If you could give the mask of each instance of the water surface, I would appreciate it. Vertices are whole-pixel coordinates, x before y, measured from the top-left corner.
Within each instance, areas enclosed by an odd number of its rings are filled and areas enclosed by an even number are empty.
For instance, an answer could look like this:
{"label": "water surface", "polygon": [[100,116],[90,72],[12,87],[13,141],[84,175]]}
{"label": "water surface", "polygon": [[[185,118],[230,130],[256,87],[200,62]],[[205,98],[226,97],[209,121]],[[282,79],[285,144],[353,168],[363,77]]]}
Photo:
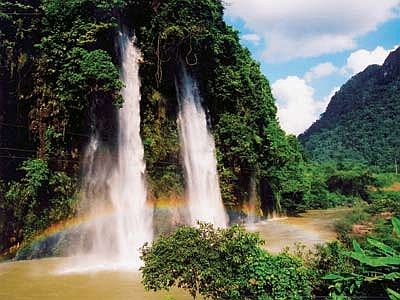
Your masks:
{"label": "water surface", "polygon": [[156,299],[165,300],[172,296],[177,300],[187,300],[191,299],[189,295],[180,290],[175,289],[169,293],[165,292],[156,293],[152,292],[146,292],[141,284],[141,275],[137,272],[108,271],[83,273],[59,274],[65,264],[67,264],[69,259],[63,258],[40,259],[38,260],[13,262],[0,264],[0,299],[9,300],[26,300],[31,299],[50,300],[98,300],[102,299],[109,300],[139,300]]}
{"label": "water surface", "polygon": [[[93,299],[118,300],[145,300],[149,299],[164,300],[173,298],[177,300],[190,300],[191,296],[179,289],[174,289],[170,292],[146,292],[140,282],[142,277],[139,272],[113,271],[108,271],[73,273],[68,273],[74,265],[73,258],[53,258],[40,260],[0,263],[0,299],[11,300],[29,300],[33,299],[44,300],[56,299],[63,300],[89,300]],[[292,246],[298,241],[309,247],[335,239],[334,222],[349,209],[334,209],[322,211],[310,211],[297,217],[291,217],[262,222],[254,225],[248,230],[259,231],[261,236],[266,240],[266,248],[272,252],[278,252],[286,246]]]}
{"label": "water surface", "polygon": [[335,229],[335,222],[343,216],[343,214],[349,213],[352,210],[348,208],[335,208],[337,209],[319,210],[311,210],[294,217],[290,217],[278,218],[262,222],[249,226],[247,230],[254,232],[259,232],[261,237],[266,241],[265,248],[272,253],[277,253],[286,247],[294,247],[296,243],[300,243],[304,245],[308,248],[312,248],[317,244],[322,244],[336,239],[337,235]]}

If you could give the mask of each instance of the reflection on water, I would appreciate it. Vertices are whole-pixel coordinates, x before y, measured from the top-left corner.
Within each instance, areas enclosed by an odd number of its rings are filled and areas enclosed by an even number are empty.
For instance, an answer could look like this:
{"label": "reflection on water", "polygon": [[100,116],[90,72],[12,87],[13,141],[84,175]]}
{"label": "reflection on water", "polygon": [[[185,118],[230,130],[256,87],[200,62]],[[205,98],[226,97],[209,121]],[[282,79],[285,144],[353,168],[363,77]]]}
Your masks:
{"label": "reflection on water", "polygon": [[[146,292],[140,282],[141,277],[139,272],[109,271],[78,273],[62,273],[72,265],[74,258],[54,258],[49,259],[4,263],[0,264],[0,299],[11,300],[29,300],[33,299],[44,300],[90,300],[94,299],[119,300],[144,300],[148,299],[163,300],[171,298],[178,300],[188,300],[192,298],[181,290],[175,289],[169,293],[165,292],[160,293]],[[334,223],[347,209],[335,209],[323,211],[310,211],[298,217],[283,218],[254,224],[250,231],[259,231],[262,238],[266,239],[266,248],[275,253],[287,246],[292,246],[297,242],[301,242],[310,247],[317,243],[321,243],[335,239]]]}

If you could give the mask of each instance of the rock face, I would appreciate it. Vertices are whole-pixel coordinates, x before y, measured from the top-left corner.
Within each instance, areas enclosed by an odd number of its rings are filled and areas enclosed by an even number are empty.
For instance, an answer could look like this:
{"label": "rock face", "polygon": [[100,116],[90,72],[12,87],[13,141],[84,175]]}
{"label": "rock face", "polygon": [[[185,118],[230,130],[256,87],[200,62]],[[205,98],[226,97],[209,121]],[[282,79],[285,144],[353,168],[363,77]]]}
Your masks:
{"label": "rock face", "polygon": [[346,83],[341,88],[332,98],[324,115],[299,137],[300,140],[313,159],[320,161],[332,160],[339,161],[351,160],[377,166],[388,171],[394,169],[395,160],[400,161],[400,47],[389,54],[382,66],[376,65],[370,65],[363,71],[353,77]]}

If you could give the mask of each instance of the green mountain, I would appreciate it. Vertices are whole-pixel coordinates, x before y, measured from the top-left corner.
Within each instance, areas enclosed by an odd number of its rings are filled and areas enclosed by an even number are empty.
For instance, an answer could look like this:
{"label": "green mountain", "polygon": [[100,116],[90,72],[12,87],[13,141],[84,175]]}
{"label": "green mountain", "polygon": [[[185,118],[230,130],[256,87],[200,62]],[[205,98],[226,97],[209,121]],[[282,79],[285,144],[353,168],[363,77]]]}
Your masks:
{"label": "green mountain", "polygon": [[321,161],[333,160],[338,162],[349,161],[354,161],[376,166],[383,170],[395,170],[395,160],[399,161],[400,157],[400,47],[389,55],[382,66],[376,65],[370,65],[363,71],[351,78],[332,98],[326,110],[316,122],[299,137],[302,144],[314,160]]}

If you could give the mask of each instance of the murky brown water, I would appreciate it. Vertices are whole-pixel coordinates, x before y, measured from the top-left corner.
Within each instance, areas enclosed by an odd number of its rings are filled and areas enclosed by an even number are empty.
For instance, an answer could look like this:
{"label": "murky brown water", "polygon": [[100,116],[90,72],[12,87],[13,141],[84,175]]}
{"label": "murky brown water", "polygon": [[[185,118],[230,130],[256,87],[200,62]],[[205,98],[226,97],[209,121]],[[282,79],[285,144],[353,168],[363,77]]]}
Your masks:
{"label": "murky brown water", "polygon": [[[74,274],[59,274],[63,267],[68,264],[70,259],[64,258],[53,258],[40,260],[0,263],[0,300],[51,300],[55,299],[60,300],[143,300],[151,299],[158,300],[166,300],[172,298],[178,300],[188,300],[192,298],[181,290],[175,289],[168,293],[164,292],[160,293],[146,292],[140,283],[141,279],[139,273],[131,272],[98,272]],[[293,245],[297,242],[301,242],[308,246],[335,239],[335,234],[333,225],[335,220],[345,213],[347,209],[337,209],[322,211],[310,211],[298,217],[292,217],[264,222],[254,226],[251,230],[259,231],[261,236],[266,240],[266,248],[272,252],[278,252],[284,247]]]}
{"label": "murky brown water", "polygon": [[248,228],[251,231],[259,232],[261,237],[266,241],[265,248],[272,253],[277,253],[286,247],[292,247],[297,243],[301,243],[310,248],[317,244],[320,244],[337,239],[334,225],[335,221],[351,210],[348,208],[338,208],[340,209],[314,210],[304,213],[297,217],[278,218],[278,219],[262,222]]}
{"label": "murky brown water", "polygon": [[29,300],[33,299],[44,300],[85,300],[129,300],[166,299],[187,300],[191,298],[181,290],[175,289],[169,293],[165,292],[158,293],[150,292],[146,292],[140,282],[141,280],[140,273],[134,272],[101,272],[74,274],[58,274],[59,269],[69,260],[64,258],[53,258],[47,259],[6,263],[0,264],[0,299],[9,300]]}

